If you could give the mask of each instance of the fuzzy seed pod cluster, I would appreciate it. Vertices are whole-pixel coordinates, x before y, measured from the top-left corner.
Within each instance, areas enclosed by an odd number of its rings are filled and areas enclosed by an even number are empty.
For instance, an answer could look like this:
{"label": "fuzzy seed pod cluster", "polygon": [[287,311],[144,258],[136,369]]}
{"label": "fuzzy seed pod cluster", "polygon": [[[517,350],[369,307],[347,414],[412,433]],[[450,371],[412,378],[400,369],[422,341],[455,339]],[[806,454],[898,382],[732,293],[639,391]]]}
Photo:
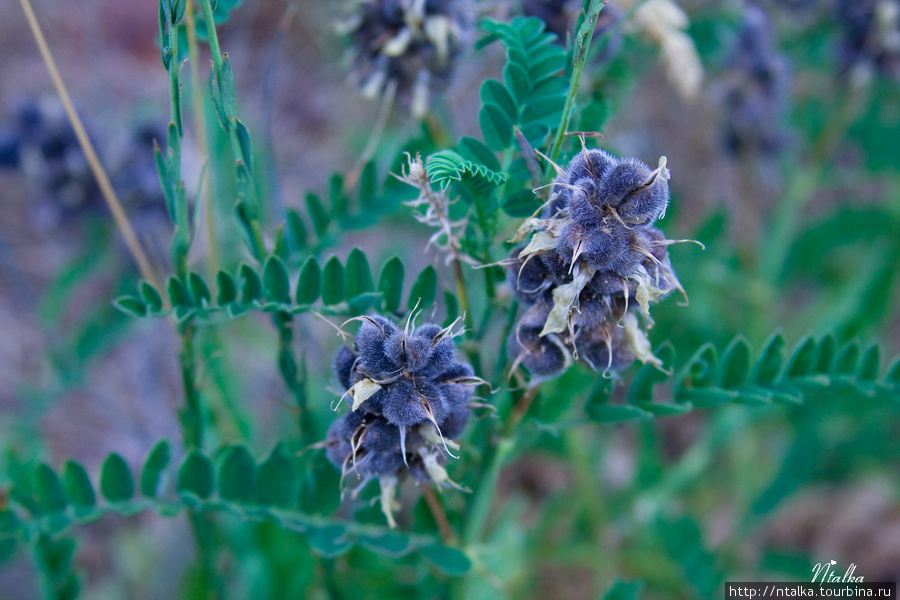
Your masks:
{"label": "fuzzy seed pod cluster", "polygon": [[0,168],[17,168],[32,181],[40,183],[52,205],[47,205],[47,220],[53,225],[64,219],[81,212],[97,210],[103,206],[101,194],[61,103],[55,97],[47,97],[36,99],[24,99],[19,102],[7,131],[0,133]]}
{"label": "fuzzy seed pod cluster", "polygon": [[399,101],[409,105],[414,116],[421,117],[427,111],[429,91],[443,89],[449,82],[456,59],[461,52],[470,25],[461,0],[356,0],[353,12],[338,24],[340,30],[348,36],[353,45],[354,78],[365,96],[372,98],[380,96],[392,89]]}
{"label": "fuzzy seed pod cluster", "polygon": [[671,243],[653,223],[664,214],[668,201],[668,174],[665,157],[661,158],[657,170],[636,159],[618,159],[601,150],[583,149],[554,180],[548,201],[540,213],[524,222],[513,242],[530,241],[514,250],[508,266],[514,293],[527,308],[509,337],[508,348],[517,365],[525,365],[535,379],[557,376],[578,358],[598,371],[621,369],[636,359],[657,364],[641,322],[650,324],[649,305],[681,287],[669,261],[667,246]]}
{"label": "fuzzy seed pod cluster", "polygon": [[742,28],[731,58],[730,78],[724,100],[726,119],[724,142],[727,150],[733,157],[774,155],[785,143],[784,127],[789,83],[789,72],[785,58],[777,52],[772,25],[764,10],[757,6],[748,6],[744,12]]}
{"label": "fuzzy seed pod cluster", "polygon": [[836,5],[838,21],[843,30],[844,38],[842,57],[846,70],[862,64],[869,64],[878,71],[895,79],[900,79],[900,0],[837,0]]}
{"label": "fuzzy seed pod cluster", "polygon": [[[106,205],[87,160],[60,102],[54,96],[34,99],[22,99],[17,105],[9,123],[0,128],[0,169],[16,169],[31,182],[42,187],[44,198],[35,204],[37,224],[53,229],[69,219],[80,215],[101,212]],[[108,139],[91,139],[99,152],[110,157],[107,163],[111,180],[125,209],[134,216],[136,232],[142,236],[157,237],[157,227],[148,221],[164,217],[166,232],[170,228],[153,153],[154,141],[165,140],[165,129],[146,123],[138,126],[128,140],[122,140],[112,152]]]}
{"label": "fuzzy seed pod cluster", "polygon": [[352,403],[350,412],[338,419],[330,429],[325,443],[329,460],[342,471],[343,478],[353,473],[362,481],[359,490],[371,479],[378,478],[382,492],[382,509],[393,526],[392,507],[394,491],[400,480],[409,475],[418,482],[455,486],[443,466],[448,455],[453,456],[458,446],[453,440],[461,435],[469,418],[474,387],[485,382],[475,376],[470,364],[458,360],[452,326],[444,328],[429,322],[413,329],[409,323],[402,329],[384,317],[373,315],[359,318],[361,325],[352,347],[344,345],[332,360],[335,375]]}

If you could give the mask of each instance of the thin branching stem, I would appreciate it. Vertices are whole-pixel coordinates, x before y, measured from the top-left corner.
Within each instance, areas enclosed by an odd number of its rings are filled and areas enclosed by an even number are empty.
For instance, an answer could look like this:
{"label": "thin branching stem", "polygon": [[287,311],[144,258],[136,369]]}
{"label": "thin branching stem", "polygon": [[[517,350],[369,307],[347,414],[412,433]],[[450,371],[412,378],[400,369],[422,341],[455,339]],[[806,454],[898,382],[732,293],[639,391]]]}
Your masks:
{"label": "thin branching stem", "polygon": [[279,336],[279,345],[278,356],[279,372],[286,386],[293,396],[295,400],[299,426],[304,442],[311,444],[314,440],[314,434],[308,406],[305,384],[305,378],[303,361],[298,365],[297,357],[293,349],[293,329],[294,323],[293,316],[288,313],[278,312],[273,317]]}
{"label": "thin branching stem", "polygon": [[443,541],[448,544],[455,544],[456,537],[451,525],[447,517],[446,512],[440,499],[435,493],[434,489],[429,485],[426,484],[421,487],[424,498],[435,521],[441,534]]}
{"label": "thin branching stem", "polygon": [[30,28],[77,139],[100,189],[105,201],[124,240],[138,267],[142,277],[158,289],[162,289],[146,255],[143,250],[120,202],[75,109],[32,7],[30,0],[20,0]]}
{"label": "thin branching stem", "polygon": [[[592,0],[585,15],[585,19],[575,37],[575,47],[573,51],[573,69],[560,123],[555,134],[549,157],[555,162],[559,156],[574,106],[578,88],[600,12],[605,7],[607,0]],[[552,164],[548,164],[545,168],[545,174],[549,177],[552,171]]]}
{"label": "thin branching stem", "polygon": [[189,449],[199,449],[203,448],[204,432],[204,427],[200,394],[197,386],[196,363],[194,352],[194,341],[196,330],[194,324],[189,322],[181,326],[182,349],[179,356],[184,390],[185,402],[181,416],[182,433],[184,440],[185,447]]}
{"label": "thin branching stem", "polygon": [[[190,68],[192,109],[194,114],[194,125],[196,132],[196,142],[201,161],[209,160],[208,144],[206,136],[207,121],[201,94],[202,86],[199,71],[199,46],[196,34],[194,9],[193,2],[188,1],[186,5],[185,14]],[[205,188],[205,225],[207,232],[209,248],[209,269],[211,285],[215,286],[215,276],[219,268],[218,242],[215,227],[213,195],[211,181],[207,181]],[[203,177],[209,178],[208,172],[204,170]]]}

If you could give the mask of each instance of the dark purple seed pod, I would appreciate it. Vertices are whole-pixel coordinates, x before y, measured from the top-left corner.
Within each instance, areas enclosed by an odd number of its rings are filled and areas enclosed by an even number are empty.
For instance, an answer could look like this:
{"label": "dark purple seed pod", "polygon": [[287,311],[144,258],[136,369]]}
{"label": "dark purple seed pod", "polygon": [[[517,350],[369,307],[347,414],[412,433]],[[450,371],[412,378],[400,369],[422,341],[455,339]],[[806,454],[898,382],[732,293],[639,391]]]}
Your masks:
{"label": "dark purple seed pod", "polygon": [[[421,337],[414,333],[407,338],[403,332],[398,332],[405,336],[405,343],[386,345],[386,350],[396,362],[405,367],[408,372],[413,373],[417,373],[427,367],[431,361],[434,349],[430,338]],[[389,340],[390,343],[397,338],[393,336]],[[400,350],[399,354],[394,354],[395,350]]]}
{"label": "dark purple seed pod", "polygon": [[438,384],[446,384],[451,383],[455,380],[466,379],[474,376],[474,369],[467,363],[456,361],[451,364],[439,375],[434,378],[434,382]]}
{"label": "dark purple seed pod", "polygon": [[399,453],[400,449],[400,434],[398,428],[391,425],[383,418],[379,417],[374,419],[366,428],[362,440],[362,444],[365,449],[372,452],[386,452]]}
{"label": "dark purple seed pod", "polygon": [[426,323],[416,328],[414,334],[415,336],[427,339],[432,340],[444,329],[441,326],[435,323]]}
{"label": "dark purple seed pod", "polygon": [[421,368],[413,372],[414,375],[428,379],[434,378],[448,369],[454,364],[457,354],[456,347],[451,338],[445,337],[440,340],[434,345],[428,363]]}
{"label": "dark purple seed pod", "polygon": [[332,362],[332,370],[340,383],[345,390],[351,388],[351,375],[357,359],[357,355],[347,346],[342,346],[338,351]]}
{"label": "dark purple seed pod", "polygon": [[408,462],[409,472],[414,480],[420,483],[426,483],[430,482],[431,478],[428,472],[423,459],[418,454],[409,459]]}
{"label": "dark purple seed pod", "polygon": [[599,180],[594,180],[587,178],[582,178],[575,183],[577,189],[573,190],[566,208],[567,215],[574,221],[589,229],[599,226],[607,221],[610,213],[607,207],[601,204],[599,200],[601,193]]}
{"label": "dark purple seed pod", "polygon": [[326,437],[326,456],[331,463],[338,468],[342,468],[346,460],[350,457],[352,450],[350,443],[349,438],[343,435],[344,425],[343,419],[340,419],[331,424]]}
{"label": "dark purple seed pod", "polygon": [[467,402],[466,406],[457,406],[450,411],[441,427],[441,432],[446,438],[455,439],[461,435],[467,424],[471,411]]}
{"label": "dark purple seed pod", "polygon": [[619,264],[628,250],[624,228],[618,224],[611,223],[607,226],[596,228],[588,233],[582,243],[582,254],[585,260],[599,271],[616,270],[615,266]]}
{"label": "dark purple seed pod", "polygon": [[395,474],[399,471],[404,468],[403,458],[399,453],[389,452],[380,452],[376,453],[367,454],[361,462],[358,461],[355,469],[359,476],[364,477],[377,477]]}
{"label": "dark purple seed pod", "polygon": [[602,205],[617,208],[627,196],[650,181],[652,172],[646,164],[636,159],[625,159],[609,172],[599,195],[599,201]]}
{"label": "dark purple seed pod", "polygon": [[409,427],[428,420],[428,414],[416,388],[415,384],[410,379],[400,379],[384,390],[386,394],[383,403],[383,413],[388,422],[399,427]]}
{"label": "dark purple seed pod", "polygon": [[509,279],[514,294],[522,301],[529,304],[539,301],[547,296],[550,288],[554,283],[553,275],[538,257],[532,256],[520,260],[519,255],[525,246],[521,246],[514,249],[511,255],[513,261],[508,265]]}
{"label": "dark purple seed pod", "polygon": [[358,411],[348,413],[342,417],[339,421],[341,423],[339,433],[342,438],[349,440],[355,437],[366,422],[366,415]]}
{"label": "dark purple seed pod", "polygon": [[572,185],[576,185],[581,180],[586,179],[598,182],[605,179],[609,171],[616,167],[620,161],[603,150],[595,149],[585,149],[574,157],[570,163],[566,172],[563,177],[565,181]]}
{"label": "dark purple seed pod", "polygon": [[543,305],[534,305],[522,317],[517,327],[511,332],[507,342],[508,353],[515,362],[524,366],[534,375],[542,377],[553,376],[563,371],[569,362],[568,354],[564,347],[555,334],[541,336],[540,333],[549,312],[549,306]]}

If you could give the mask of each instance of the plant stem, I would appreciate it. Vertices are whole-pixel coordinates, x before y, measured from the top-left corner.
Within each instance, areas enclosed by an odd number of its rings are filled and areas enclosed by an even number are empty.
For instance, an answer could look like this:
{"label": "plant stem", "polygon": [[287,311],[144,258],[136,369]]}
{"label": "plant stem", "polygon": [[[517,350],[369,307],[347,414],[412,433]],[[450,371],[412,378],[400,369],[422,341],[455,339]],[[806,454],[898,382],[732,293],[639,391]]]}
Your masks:
{"label": "plant stem", "polygon": [[302,371],[306,369],[298,368],[297,360],[292,346],[293,336],[293,316],[288,313],[276,312],[273,318],[279,334],[279,349],[278,356],[279,372],[287,387],[294,397],[297,406],[299,427],[305,443],[312,443],[314,439],[314,433],[310,416]]}
{"label": "plant stem", "polygon": [[[234,159],[238,180],[238,207],[246,209],[252,238],[252,250],[257,259],[261,259],[266,253],[262,232],[259,222],[259,210],[256,195],[252,181],[245,181],[241,183],[245,169],[247,177],[253,177],[250,173],[251,157],[244,154],[244,149],[238,134],[238,118],[234,117],[226,117],[231,120],[223,124],[227,134]],[[198,0],[206,22],[214,74],[220,97],[225,97],[225,90],[223,86],[224,76],[224,61],[228,57],[221,52],[210,0]],[[234,89],[229,89],[228,94],[233,98]]]}
{"label": "plant stem", "polygon": [[202,575],[200,588],[191,590],[195,594],[191,597],[205,598],[209,600],[217,600],[225,598],[224,584],[216,569],[216,553],[213,549],[218,545],[218,529],[215,523],[209,515],[198,512],[192,509],[187,514],[198,551],[198,559]]}
{"label": "plant stem", "polygon": [[30,0],[20,0],[30,28],[77,139],[109,209],[137,265],[142,277],[158,289],[162,289],[149,261],[142,248],[130,224],[128,219],[77,113],[62,79],[31,5]]}
{"label": "plant stem", "polygon": [[458,258],[454,258],[452,262],[456,281],[457,295],[460,305],[460,309],[464,316],[464,322],[466,329],[473,331],[473,319],[471,313],[468,295],[468,292],[463,273],[461,262]]}
{"label": "plant stem", "polygon": [[[464,542],[468,546],[478,542],[482,537],[484,526],[494,495],[497,482],[502,464],[511,453],[514,448],[514,432],[523,419],[539,391],[539,386],[534,386],[526,390],[513,407],[501,431],[498,442],[496,447],[486,460],[487,467],[477,488],[472,504],[464,538]],[[493,433],[489,431],[488,437]]]}
{"label": "plant stem", "polygon": [[202,410],[199,391],[196,384],[196,364],[194,354],[194,338],[196,329],[192,322],[188,322],[180,327],[182,337],[182,349],[179,355],[185,399],[185,404],[181,412],[180,417],[185,447],[189,450],[202,448],[204,435],[204,428]]}
{"label": "plant stem", "polygon": [[450,544],[454,543],[456,539],[455,534],[450,524],[443,506],[440,500],[435,493],[431,486],[426,484],[421,487],[425,499],[431,513],[439,529],[442,538],[445,543]]}
{"label": "plant stem", "polygon": [[[568,90],[561,120],[556,132],[549,156],[551,160],[555,162],[559,155],[574,105],[575,99],[599,14],[605,6],[608,0],[592,0],[587,10],[585,18],[575,38],[575,47],[573,53],[573,70]],[[545,174],[548,178],[552,170],[552,165],[548,164],[545,168]]]}
{"label": "plant stem", "polygon": [[[186,5],[185,18],[187,34],[191,82],[191,92],[198,153],[201,161],[209,160],[208,145],[206,137],[207,122],[202,100],[199,70],[199,49],[196,34],[194,9],[193,2],[188,1]],[[215,276],[219,268],[218,246],[215,226],[213,196],[211,182],[207,181],[205,187],[205,199],[206,207],[205,224],[207,232],[209,248],[209,270],[211,283],[215,286]],[[204,170],[203,177],[208,178],[208,174]]]}

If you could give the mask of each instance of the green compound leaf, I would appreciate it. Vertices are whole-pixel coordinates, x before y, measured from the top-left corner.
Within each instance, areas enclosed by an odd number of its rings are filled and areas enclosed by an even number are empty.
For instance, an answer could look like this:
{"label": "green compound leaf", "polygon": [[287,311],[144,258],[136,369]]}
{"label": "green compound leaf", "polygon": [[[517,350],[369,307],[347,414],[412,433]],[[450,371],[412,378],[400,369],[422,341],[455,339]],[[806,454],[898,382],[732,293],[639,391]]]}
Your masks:
{"label": "green compound leaf", "polygon": [[408,301],[408,309],[413,310],[418,304],[418,309],[423,310],[431,305],[434,301],[436,295],[437,285],[437,275],[433,266],[428,265],[419,275],[413,284]]}
{"label": "green compound leaf", "polygon": [[426,171],[432,183],[439,185],[442,189],[446,189],[453,181],[461,181],[468,180],[475,184],[485,181],[494,185],[501,185],[506,179],[505,174],[494,171],[485,166],[465,159],[458,153],[452,150],[443,150],[429,156],[426,163]]}
{"label": "green compound leaf", "polygon": [[359,202],[361,207],[368,207],[374,205],[377,199],[377,175],[375,161],[368,161],[365,165],[360,176],[359,185]]}
{"label": "green compound leaf", "polygon": [[322,299],[324,304],[329,305],[334,305],[340,303],[345,297],[343,268],[338,258],[334,256],[327,261],[322,274]]}
{"label": "green compound leaf", "polygon": [[807,375],[812,374],[817,363],[817,345],[814,338],[811,335],[802,341],[792,355],[785,370],[784,376],[790,378],[801,377]]}
{"label": "green compound leaf", "polygon": [[526,218],[532,216],[539,207],[541,203],[539,197],[535,195],[533,191],[529,189],[518,190],[504,200],[501,205],[502,210],[510,216],[518,218]]}
{"label": "green compound leaf", "polygon": [[36,466],[34,473],[34,486],[39,508],[41,513],[51,513],[63,511],[66,507],[67,503],[62,483],[56,473],[47,465],[43,463]]}
{"label": "green compound leaf", "polygon": [[863,355],[857,371],[857,376],[860,382],[874,382],[877,378],[880,368],[880,349],[878,345],[871,345]]}
{"label": "green compound leaf", "polygon": [[220,270],[216,276],[216,282],[218,291],[217,296],[217,304],[220,306],[225,306],[237,300],[237,285],[233,277],[227,272]]}
{"label": "green compound leaf", "polygon": [[259,466],[255,489],[257,502],[261,505],[286,508],[293,505],[296,488],[296,477],[291,460],[279,443],[273,450],[268,459]]}
{"label": "green compound leaf", "polygon": [[377,535],[368,535],[359,537],[359,543],[366,548],[373,552],[393,558],[397,558],[407,555],[414,547],[412,541],[408,535],[390,531],[384,531]]}
{"label": "green compound leaf", "polygon": [[636,406],[621,404],[605,404],[591,403],[585,408],[589,418],[593,421],[601,423],[618,422],[647,419],[652,418],[653,414]]}
{"label": "green compound leaf", "polygon": [[297,304],[305,305],[312,304],[320,296],[322,274],[320,268],[314,257],[309,257],[305,262],[301,268],[295,295]]}
{"label": "green compound leaf", "polygon": [[751,380],[758,385],[764,386],[773,383],[778,377],[781,371],[783,362],[783,350],[786,344],[784,337],[780,332],[775,332],[764,345],[764,348],[754,366],[752,372]]}
{"label": "green compound leaf", "polygon": [[718,369],[718,385],[723,388],[729,389],[743,386],[749,378],[751,357],[751,351],[748,342],[742,336],[734,339],[724,351]]}
{"label": "green compound leaf", "polygon": [[124,502],[131,499],[134,493],[134,485],[131,472],[125,460],[119,455],[115,453],[110,453],[101,465],[100,486],[101,493],[111,503]]}
{"label": "green compound leaf", "polygon": [[214,471],[212,463],[206,456],[195,450],[188,455],[179,469],[177,479],[176,490],[180,493],[189,493],[202,499],[208,498],[212,494],[214,487]]}
{"label": "green compound leaf", "polygon": [[260,277],[254,269],[246,264],[242,264],[239,270],[241,282],[241,299],[243,303],[248,305],[262,298],[263,292],[263,287]]}
{"label": "green compound leaf", "polygon": [[505,113],[510,123],[515,123],[518,121],[519,109],[516,101],[502,84],[494,80],[489,79],[484,82],[481,87],[480,94],[481,100],[485,103],[491,103],[500,107]]}
{"label": "green compound leaf", "polygon": [[219,469],[219,494],[223,499],[242,504],[252,504],[255,498],[255,487],[256,469],[254,460],[244,445],[233,448],[228,452]]}
{"label": "green compound leaf", "polygon": [[312,221],[314,230],[320,241],[326,236],[328,228],[331,218],[317,195],[312,193],[307,193],[306,198],[307,208]]}
{"label": "green compound leaf", "polygon": [[354,544],[354,540],[348,533],[346,527],[338,524],[333,524],[322,527],[310,527],[307,531],[307,539],[310,545],[315,552],[327,558],[334,558],[342,555],[348,551]]}
{"label": "green compound leaf", "polygon": [[170,460],[170,446],[168,441],[164,439],[158,442],[151,450],[143,466],[140,481],[140,490],[141,494],[149,498],[155,497],[158,491],[159,486],[162,473],[168,465]]}
{"label": "green compound leaf", "polygon": [[707,387],[713,384],[714,380],[717,361],[717,357],[715,348],[711,343],[707,343],[699,348],[683,370],[684,374],[680,379],[679,383],[682,387],[689,388],[696,388]]}
{"label": "green compound leaf", "polygon": [[147,305],[141,300],[135,297],[129,296],[120,296],[113,301],[114,306],[121,311],[129,315],[137,317],[145,317],[147,314]]}
{"label": "green compound leaf", "polygon": [[492,103],[485,103],[479,111],[479,125],[488,148],[495,151],[502,151],[509,147],[512,143],[513,135],[513,123],[509,118],[504,110],[497,105]]}
{"label": "green compound leaf", "polygon": [[817,363],[813,372],[820,373],[831,373],[837,350],[837,342],[834,334],[828,334],[821,339],[818,345],[818,352]]}
{"label": "green compound leaf", "polygon": [[477,164],[485,165],[490,170],[497,172],[501,171],[502,167],[494,152],[489,149],[485,144],[471,137],[462,137],[457,147],[458,153],[465,159],[473,162]]}
{"label": "green compound leaf", "polygon": [[299,214],[293,209],[288,209],[286,217],[290,239],[294,250],[296,251],[304,249],[307,244],[307,235],[306,228]]}
{"label": "green compound leaf", "polygon": [[394,256],[385,263],[379,276],[378,291],[382,294],[383,302],[383,307],[386,312],[399,312],[402,299],[402,293],[404,278],[404,266],[399,257]]}
{"label": "green compound leaf", "polygon": [[211,295],[208,287],[202,277],[198,273],[191,272],[188,276],[190,291],[195,304],[200,306],[204,306],[209,304],[211,300]]}
{"label": "green compound leaf", "polygon": [[511,95],[516,101],[518,105],[524,105],[528,97],[529,92],[532,86],[532,83],[526,69],[519,64],[512,62],[506,65],[503,74],[504,82]]}
{"label": "green compound leaf", "polygon": [[643,408],[653,403],[653,386],[658,383],[664,383],[670,376],[665,372],[670,369],[674,358],[674,349],[671,344],[665,344],[655,350],[654,354],[663,363],[661,368],[649,363],[643,365],[635,376],[628,393],[628,403]]}
{"label": "green compound leaf", "polygon": [[468,556],[460,550],[439,544],[421,547],[420,552],[440,569],[444,573],[451,576],[458,576],[466,574],[471,569],[471,561]]}
{"label": "green compound leaf", "polygon": [[361,295],[374,291],[374,284],[368,260],[365,254],[358,248],[353,248],[348,256],[344,270],[345,282],[345,294],[348,299],[356,298]]}
{"label": "green compound leaf", "polygon": [[150,284],[143,280],[140,285],[140,295],[147,307],[152,312],[159,312],[162,310],[163,304],[162,298],[158,291]]}
{"label": "green compound leaf", "polygon": [[832,372],[836,375],[852,376],[856,373],[861,351],[858,342],[854,341],[842,347],[837,354]]}
{"label": "green compound leaf", "polygon": [[63,481],[66,494],[73,505],[82,508],[88,508],[94,506],[96,502],[96,496],[89,477],[83,466],[78,463],[71,461],[66,461],[63,468]]}
{"label": "green compound leaf", "polygon": [[177,307],[181,306],[188,307],[193,306],[193,301],[188,289],[181,280],[174,276],[170,276],[167,280],[166,288],[169,299],[173,307]]}
{"label": "green compound leaf", "polygon": [[885,384],[896,389],[900,388],[900,357],[898,357],[888,371],[885,380]]}
{"label": "green compound leaf", "polygon": [[263,266],[263,289],[266,300],[275,303],[290,304],[291,300],[291,293],[289,277],[287,269],[284,263],[279,257],[272,255],[265,262]]}
{"label": "green compound leaf", "polygon": [[522,117],[521,121],[523,125],[538,123],[551,126],[557,124],[562,115],[563,110],[565,103],[565,96],[561,95],[552,95],[530,100],[526,105],[522,113]]}
{"label": "green compound leaf", "polygon": [[248,171],[252,172],[252,149],[250,135],[245,125],[239,119],[235,119],[236,129],[240,151]]}

